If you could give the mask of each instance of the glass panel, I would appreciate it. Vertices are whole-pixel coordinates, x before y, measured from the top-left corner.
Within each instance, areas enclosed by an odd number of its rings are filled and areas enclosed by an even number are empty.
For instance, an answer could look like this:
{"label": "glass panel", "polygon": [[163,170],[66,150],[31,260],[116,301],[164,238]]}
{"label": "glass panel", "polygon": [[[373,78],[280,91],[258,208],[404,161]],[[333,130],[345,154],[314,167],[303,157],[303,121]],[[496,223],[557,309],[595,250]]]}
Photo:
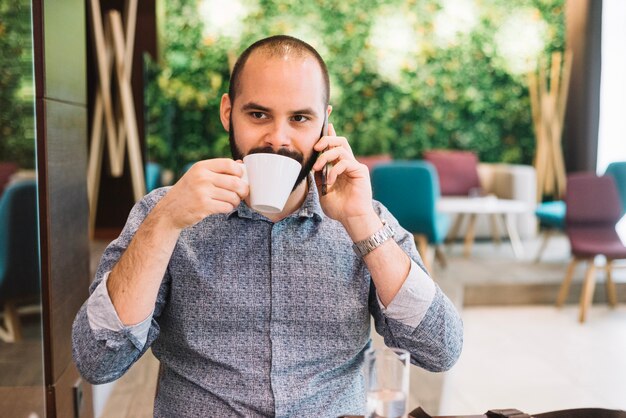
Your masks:
{"label": "glass panel", "polygon": [[44,390],[41,287],[40,270],[36,168],[35,105],[33,71],[32,24],[30,0],[9,0],[0,2],[0,417],[25,417],[32,418],[45,416]]}

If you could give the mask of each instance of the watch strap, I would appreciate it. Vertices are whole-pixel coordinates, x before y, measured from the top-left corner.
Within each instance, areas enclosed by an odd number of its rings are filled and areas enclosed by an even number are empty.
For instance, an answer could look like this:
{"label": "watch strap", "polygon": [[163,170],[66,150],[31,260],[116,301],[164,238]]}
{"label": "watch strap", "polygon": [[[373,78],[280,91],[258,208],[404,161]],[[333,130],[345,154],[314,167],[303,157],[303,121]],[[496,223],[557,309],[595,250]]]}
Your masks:
{"label": "watch strap", "polygon": [[388,225],[386,221],[382,219],[383,227],[381,228],[369,237],[363,240],[357,242],[353,244],[353,248],[356,254],[361,257],[365,256],[388,240],[394,236],[394,232],[390,225]]}

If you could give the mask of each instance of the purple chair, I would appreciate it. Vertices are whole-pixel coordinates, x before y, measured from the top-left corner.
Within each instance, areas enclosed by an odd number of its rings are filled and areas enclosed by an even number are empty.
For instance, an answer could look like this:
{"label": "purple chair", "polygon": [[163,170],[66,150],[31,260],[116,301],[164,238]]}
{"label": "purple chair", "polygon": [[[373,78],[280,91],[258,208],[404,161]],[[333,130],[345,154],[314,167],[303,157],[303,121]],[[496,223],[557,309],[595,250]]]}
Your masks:
{"label": "purple chair", "polygon": [[391,154],[377,154],[379,155],[361,156],[355,156],[358,162],[363,164],[367,166],[371,174],[374,167],[380,164],[387,163],[393,161]]}
{"label": "purple chair", "polygon": [[11,179],[11,176],[18,171],[19,167],[16,163],[10,162],[4,162],[0,161],[0,196]]}
{"label": "purple chair", "polygon": [[478,159],[475,153],[468,151],[448,150],[438,149],[424,151],[423,158],[427,161],[434,165],[439,177],[441,194],[443,196],[467,196],[472,191],[479,191],[481,188],[480,179],[478,173]]}
{"label": "purple chair", "polygon": [[611,277],[612,262],[616,259],[626,259],[626,248],[618,236],[615,227],[622,215],[621,203],[614,179],[610,176],[599,177],[594,174],[584,173],[579,173],[568,176],[565,201],[567,206],[565,222],[565,230],[571,245],[571,251],[573,258],[568,267],[566,275],[559,292],[556,303],[558,307],[562,306],[567,296],[575,268],[579,261],[586,261],[588,265],[584,280],[580,301],[580,312],[579,319],[581,323],[585,321],[586,314],[592,302],[595,285],[595,256],[602,255],[606,257],[606,290],[609,303],[613,308],[617,304],[615,287]]}

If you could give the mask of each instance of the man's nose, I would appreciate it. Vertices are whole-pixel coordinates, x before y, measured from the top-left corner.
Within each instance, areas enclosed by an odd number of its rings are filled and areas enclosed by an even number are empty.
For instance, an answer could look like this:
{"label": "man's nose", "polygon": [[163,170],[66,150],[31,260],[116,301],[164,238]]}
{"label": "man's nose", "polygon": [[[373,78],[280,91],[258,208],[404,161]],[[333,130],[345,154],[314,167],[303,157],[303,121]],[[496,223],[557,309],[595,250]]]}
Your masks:
{"label": "man's nose", "polygon": [[276,121],[271,127],[269,132],[265,135],[265,143],[275,149],[291,146],[291,138],[290,127],[288,123],[280,121]]}

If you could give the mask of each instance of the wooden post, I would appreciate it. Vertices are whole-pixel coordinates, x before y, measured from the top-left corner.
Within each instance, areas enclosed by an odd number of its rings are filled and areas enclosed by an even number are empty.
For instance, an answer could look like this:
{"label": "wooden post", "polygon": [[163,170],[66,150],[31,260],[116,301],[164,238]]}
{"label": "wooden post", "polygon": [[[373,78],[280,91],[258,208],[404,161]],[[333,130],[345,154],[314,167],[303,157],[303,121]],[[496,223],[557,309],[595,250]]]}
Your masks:
{"label": "wooden post", "polygon": [[563,56],[560,52],[553,53],[551,59],[549,87],[544,63],[540,61],[538,73],[533,72],[528,75],[528,80],[532,117],[536,139],[536,148],[534,161],[537,174],[537,202],[541,201],[544,195],[549,195],[559,199],[564,198],[566,183],[566,176],[561,141],[571,69],[572,55],[568,50]]}
{"label": "wooden post", "polygon": [[[95,46],[98,75],[98,82],[92,123],[91,144],[87,177],[90,212],[90,234],[93,234],[95,223],[105,140],[108,148],[111,175],[118,178],[123,175],[125,156],[128,150],[134,198],[137,202],[145,193],[145,178],[131,84],[132,64],[136,27],[138,0],[127,0],[125,6],[125,18],[124,23],[119,12],[110,10],[104,20],[101,12],[99,0],[90,0],[90,16],[92,24]],[[115,75],[116,89],[110,89]]]}

